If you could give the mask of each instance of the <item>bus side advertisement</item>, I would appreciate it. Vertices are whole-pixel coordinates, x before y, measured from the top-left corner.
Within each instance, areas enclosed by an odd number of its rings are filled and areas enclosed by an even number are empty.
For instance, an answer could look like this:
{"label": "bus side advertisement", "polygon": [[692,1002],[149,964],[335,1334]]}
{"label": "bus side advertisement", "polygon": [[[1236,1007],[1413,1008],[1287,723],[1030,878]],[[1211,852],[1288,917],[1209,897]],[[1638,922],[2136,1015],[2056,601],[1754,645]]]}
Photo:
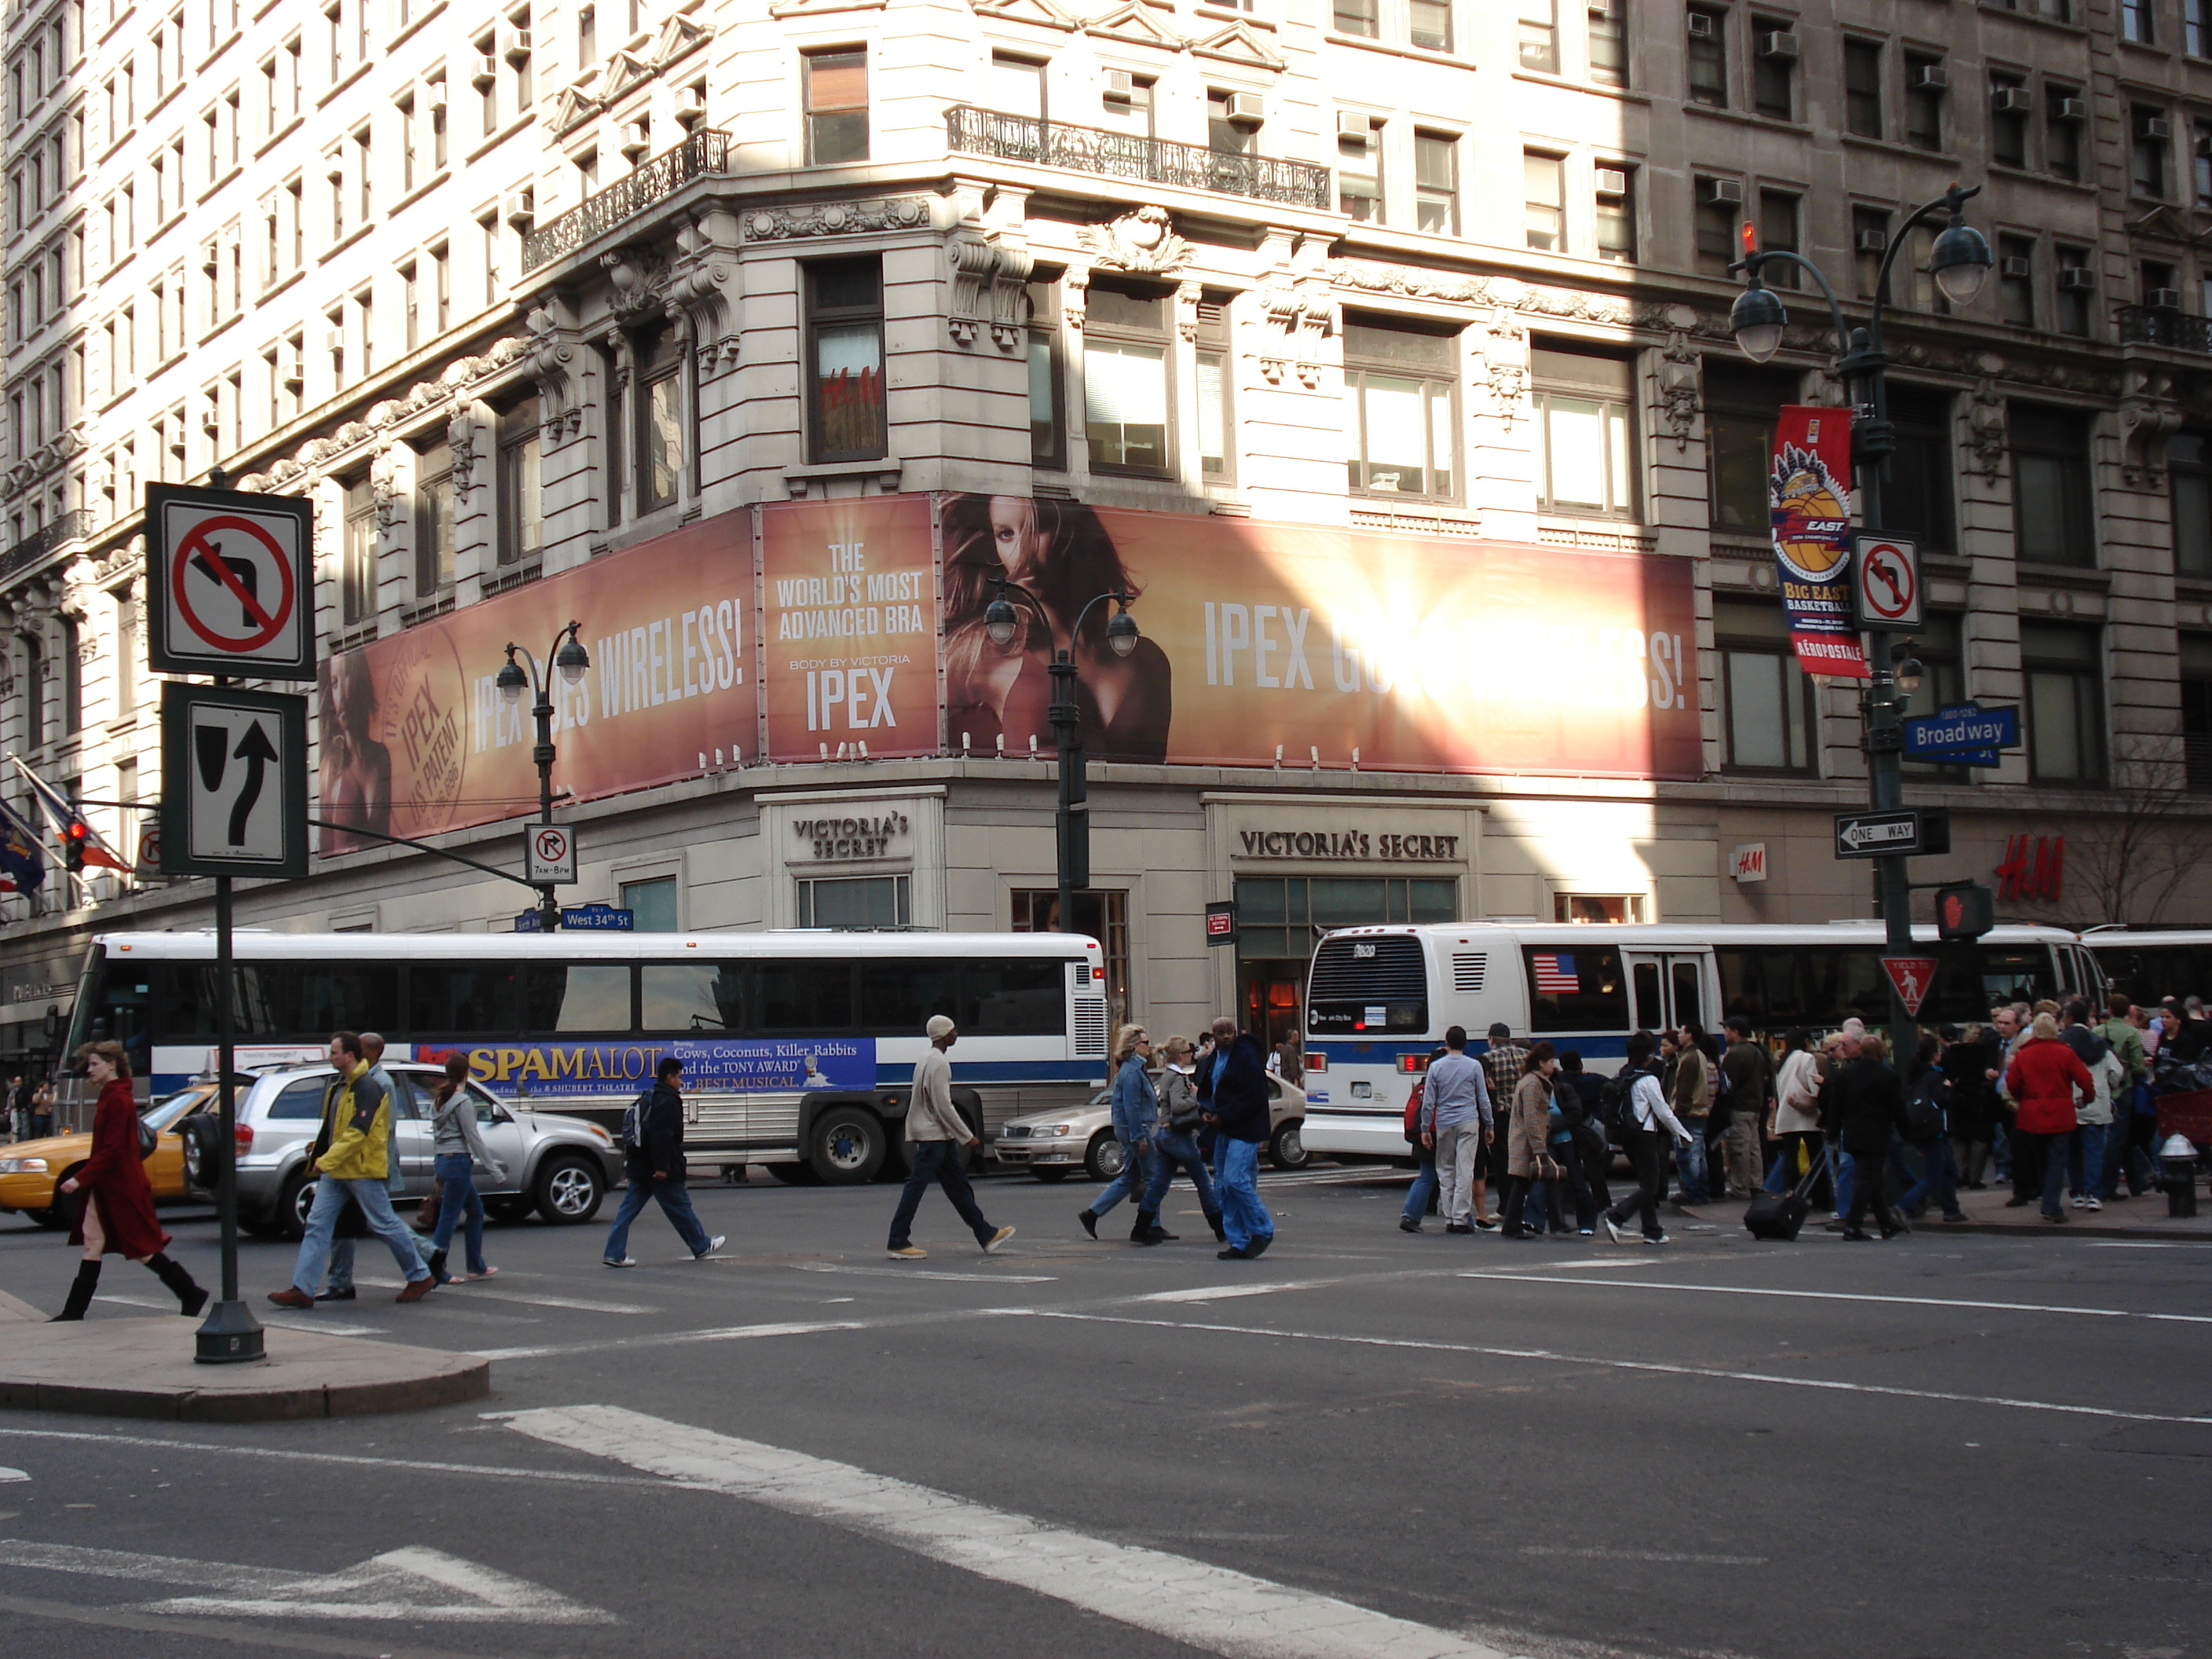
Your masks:
{"label": "bus side advertisement", "polygon": [[472,1079],[499,1091],[521,1092],[538,1099],[591,1098],[651,1085],[659,1060],[672,1055],[685,1063],[680,1085],[686,1091],[708,1093],[821,1090],[869,1090],[877,1086],[876,1041],[871,1037],[811,1037],[786,1039],[679,1038],[657,1042],[634,1041],[450,1044],[420,1042],[413,1049],[417,1059],[438,1064],[456,1054],[466,1057]]}

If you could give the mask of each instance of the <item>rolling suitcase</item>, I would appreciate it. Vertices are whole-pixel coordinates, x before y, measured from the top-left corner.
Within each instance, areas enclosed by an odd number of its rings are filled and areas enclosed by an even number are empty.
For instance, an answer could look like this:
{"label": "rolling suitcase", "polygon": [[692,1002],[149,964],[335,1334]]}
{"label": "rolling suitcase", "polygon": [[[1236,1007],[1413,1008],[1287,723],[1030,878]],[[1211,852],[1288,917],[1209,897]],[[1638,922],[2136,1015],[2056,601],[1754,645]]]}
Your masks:
{"label": "rolling suitcase", "polygon": [[1752,1200],[1744,1218],[1744,1225],[1756,1239],[1794,1242],[1810,1212],[1810,1194],[1823,1169],[1824,1160],[1817,1158],[1810,1161],[1807,1171],[1792,1189],[1780,1194],[1762,1191]]}

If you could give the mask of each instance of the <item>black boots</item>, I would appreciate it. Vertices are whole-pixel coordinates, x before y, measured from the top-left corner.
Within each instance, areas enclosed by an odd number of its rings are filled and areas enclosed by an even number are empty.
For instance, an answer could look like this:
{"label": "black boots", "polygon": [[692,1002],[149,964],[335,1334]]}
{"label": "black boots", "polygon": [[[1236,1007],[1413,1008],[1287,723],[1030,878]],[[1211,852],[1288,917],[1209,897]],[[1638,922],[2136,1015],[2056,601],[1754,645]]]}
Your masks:
{"label": "black boots", "polygon": [[197,1284],[185,1267],[161,1252],[146,1259],[144,1263],[179,1300],[181,1315],[188,1317],[198,1316],[210,1300],[210,1292]]}
{"label": "black boots", "polygon": [[1079,1212],[1078,1219],[1088,1235],[1095,1240],[1097,1237],[1097,1224],[1098,1216],[1087,1207]]}
{"label": "black boots", "polygon": [[437,1249],[433,1251],[427,1260],[426,1264],[434,1279],[441,1285],[452,1282],[446,1270],[448,1251],[445,1249]]}
{"label": "black boots", "polygon": [[1227,1243],[1222,1212],[1217,1209],[1205,1212],[1205,1218],[1218,1242]]}
{"label": "black boots", "polygon": [[1176,1239],[1177,1236],[1166,1231],[1159,1225],[1156,1212],[1139,1210],[1130,1237],[1133,1243],[1146,1245],[1154,1245]]}
{"label": "black boots", "polygon": [[93,1299],[103,1264],[98,1259],[81,1261],[76,1277],[68,1293],[64,1310],[50,1322],[75,1322],[82,1320]]}

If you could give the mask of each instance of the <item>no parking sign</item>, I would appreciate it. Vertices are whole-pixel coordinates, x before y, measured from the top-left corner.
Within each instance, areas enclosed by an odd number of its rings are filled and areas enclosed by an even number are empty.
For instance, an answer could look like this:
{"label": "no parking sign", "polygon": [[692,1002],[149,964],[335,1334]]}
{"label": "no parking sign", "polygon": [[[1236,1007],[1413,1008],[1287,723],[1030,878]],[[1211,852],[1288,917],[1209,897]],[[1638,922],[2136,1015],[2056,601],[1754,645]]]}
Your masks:
{"label": "no parking sign", "polygon": [[312,504],[304,498],[153,483],[145,492],[149,597],[149,665],[155,672],[312,680],[318,672],[313,639]]}

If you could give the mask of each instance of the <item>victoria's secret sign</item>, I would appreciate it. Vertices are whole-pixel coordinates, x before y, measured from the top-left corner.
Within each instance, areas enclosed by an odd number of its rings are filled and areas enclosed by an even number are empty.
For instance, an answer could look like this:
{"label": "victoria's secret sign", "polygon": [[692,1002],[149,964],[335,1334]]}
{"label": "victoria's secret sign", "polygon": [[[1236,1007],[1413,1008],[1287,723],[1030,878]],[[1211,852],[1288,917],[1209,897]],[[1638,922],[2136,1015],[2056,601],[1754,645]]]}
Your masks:
{"label": "victoria's secret sign", "polygon": [[1241,832],[1242,851],[1246,857],[1396,861],[1440,861],[1458,860],[1460,836],[1388,834],[1376,835],[1357,831],[1330,832],[1247,830]]}
{"label": "victoria's secret sign", "polygon": [[801,843],[795,855],[823,860],[876,859],[893,852],[892,842],[907,835],[910,827],[907,815],[896,811],[872,816],[802,820],[793,824],[794,835]]}

